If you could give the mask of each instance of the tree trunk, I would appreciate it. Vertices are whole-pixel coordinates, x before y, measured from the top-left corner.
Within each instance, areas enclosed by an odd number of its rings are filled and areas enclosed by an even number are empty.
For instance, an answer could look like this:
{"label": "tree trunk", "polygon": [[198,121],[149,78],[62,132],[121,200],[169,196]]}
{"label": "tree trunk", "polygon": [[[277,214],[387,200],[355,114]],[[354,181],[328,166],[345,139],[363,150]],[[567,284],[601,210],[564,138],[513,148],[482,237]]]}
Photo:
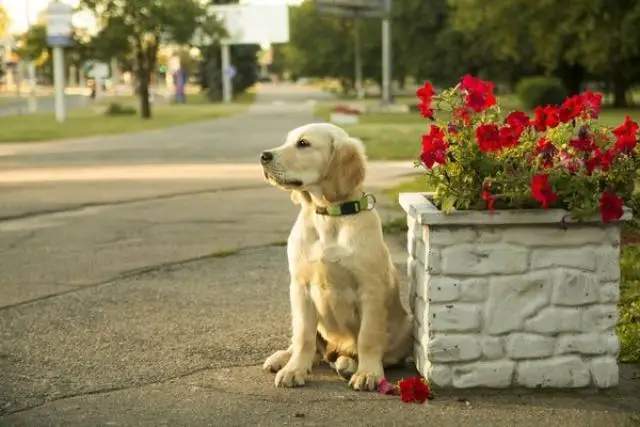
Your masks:
{"label": "tree trunk", "polygon": [[581,89],[585,76],[585,70],[582,66],[578,65],[561,64],[558,69],[556,73],[558,77],[562,82],[569,95],[575,95],[580,93]]}
{"label": "tree trunk", "polygon": [[136,38],[136,49],[137,73],[139,88],[139,94],[141,113],[141,119],[152,119],[152,113],[150,101],[150,87],[151,75],[155,67],[158,47],[157,43],[151,43],[145,48],[140,37]]}
{"label": "tree trunk", "polygon": [[146,73],[142,73],[139,76],[139,92],[141,112],[141,119],[152,119],[152,114],[149,96],[150,95],[149,86],[149,75],[141,75]]}
{"label": "tree trunk", "polygon": [[613,108],[628,108],[627,92],[630,85],[623,79],[618,77],[614,80],[613,85],[613,93],[614,97],[613,102]]}

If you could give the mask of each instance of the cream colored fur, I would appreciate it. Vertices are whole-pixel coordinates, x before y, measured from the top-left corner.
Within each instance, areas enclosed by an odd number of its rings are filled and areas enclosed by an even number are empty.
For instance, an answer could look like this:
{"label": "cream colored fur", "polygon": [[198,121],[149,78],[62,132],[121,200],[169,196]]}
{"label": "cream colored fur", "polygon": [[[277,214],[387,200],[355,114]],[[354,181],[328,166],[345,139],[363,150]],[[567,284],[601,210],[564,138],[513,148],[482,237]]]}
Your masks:
{"label": "cream colored fur", "polygon": [[[384,375],[384,367],[401,363],[411,354],[412,320],[400,301],[397,273],[383,238],[380,216],[375,209],[352,215],[333,217],[316,214],[315,207],[361,199],[366,163],[364,148],[361,142],[349,136],[343,129],[328,123],[313,123],[291,130],[282,146],[267,151],[272,157],[262,162],[266,179],[273,185],[292,192],[292,200],[302,206],[289,236],[287,249],[290,275],[290,297],[292,320],[292,336],[290,348],[273,353],[264,363],[264,369],[277,373],[275,379],[276,386],[289,387],[304,385],[311,368],[330,352],[338,356],[332,365],[343,377],[350,377],[349,385],[355,390],[375,390]],[[325,341],[325,349],[317,344],[317,334]]]}

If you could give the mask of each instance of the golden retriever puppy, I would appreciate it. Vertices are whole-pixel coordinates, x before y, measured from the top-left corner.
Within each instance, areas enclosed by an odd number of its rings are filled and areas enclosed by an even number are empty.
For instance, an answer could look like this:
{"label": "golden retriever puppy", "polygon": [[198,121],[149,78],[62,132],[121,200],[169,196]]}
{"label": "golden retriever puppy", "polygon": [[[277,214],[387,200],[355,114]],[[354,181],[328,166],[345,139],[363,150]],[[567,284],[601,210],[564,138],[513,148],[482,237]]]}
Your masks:
{"label": "golden retriever puppy", "polygon": [[265,177],[272,185],[292,192],[292,200],[302,206],[289,236],[287,248],[290,277],[290,297],[292,320],[292,336],[290,348],[276,352],[264,362],[264,369],[276,373],[275,382],[276,387],[302,386],[313,365],[323,359],[331,363],[341,376],[348,378],[350,387],[356,390],[375,390],[384,375],[384,367],[405,362],[412,351],[412,318],[401,303],[397,273],[383,238],[380,216],[372,206],[374,199],[363,193],[366,159],[363,145],[339,127],[328,123],[313,123],[291,130],[282,146],[262,152],[260,159]]}

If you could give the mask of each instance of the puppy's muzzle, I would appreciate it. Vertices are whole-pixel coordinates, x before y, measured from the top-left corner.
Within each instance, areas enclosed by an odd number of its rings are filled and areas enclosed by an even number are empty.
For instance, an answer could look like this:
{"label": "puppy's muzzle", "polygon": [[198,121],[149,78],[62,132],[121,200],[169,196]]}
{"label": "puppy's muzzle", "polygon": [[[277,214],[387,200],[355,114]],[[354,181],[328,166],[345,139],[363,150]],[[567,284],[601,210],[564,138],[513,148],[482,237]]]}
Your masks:
{"label": "puppy's muzzle", "polygon": [[260,156],[260,162],[263,166],[264,165],[271,163],[273,160],[273,155],[271,152],[267,151],[263,151]]}

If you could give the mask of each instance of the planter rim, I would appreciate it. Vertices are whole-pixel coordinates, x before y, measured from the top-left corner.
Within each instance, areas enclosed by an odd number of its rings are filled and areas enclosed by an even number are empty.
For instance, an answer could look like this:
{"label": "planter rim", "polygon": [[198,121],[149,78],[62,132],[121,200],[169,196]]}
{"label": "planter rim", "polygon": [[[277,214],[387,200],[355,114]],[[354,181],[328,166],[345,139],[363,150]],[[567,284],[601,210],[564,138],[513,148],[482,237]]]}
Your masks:
{"label": "planter rim", "polygon": [[[598,223],[603,223],[600,217],[596,216],[580,221],[573,219],[568,211],[561,209],[528,209],[496,210],[492,213],[488,211],[454,211],[449,214],[444,214],[432,203],[433,192],[408,192],[399,194],[399,203],[407,214],[423,225],[510,225],[533,224],[585,223],[593,224]],[[623,206],[623,217],[613,223],[630,220],[633,216],[631,208]]]}

